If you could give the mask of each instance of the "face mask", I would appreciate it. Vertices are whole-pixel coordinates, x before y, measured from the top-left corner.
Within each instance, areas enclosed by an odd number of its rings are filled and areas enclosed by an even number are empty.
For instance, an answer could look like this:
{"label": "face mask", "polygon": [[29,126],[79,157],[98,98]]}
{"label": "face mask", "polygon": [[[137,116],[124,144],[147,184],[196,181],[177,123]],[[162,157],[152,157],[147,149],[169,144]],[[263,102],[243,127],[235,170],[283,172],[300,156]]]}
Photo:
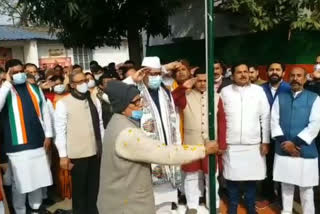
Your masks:
{"label": "face mask", "polygon": [[103,74],[104,73],[99,73],[101,74],[96,74],[95,73],[94,78],[98,81]]}
{"label": "face mask", "polygon": [[135,120],[140,120],[142,118],[143,112],[144,111],[138,110],[134,110],[136,111],[132,111],[132,115],[131,118]]}
{"label": "face mask", "polygon": [[76,90],[81,93],[84,94],[88,91],[88,87],[87,83],[83,83],[81,84],[76,86]]}
{"label": "face mask", "polygon": [[110,103],[108,95],[104,93],[102,96],[102,100],[106,102],[106,103]]}
{"label": "face mask", "polygon": [[15,85],[23,84],[25,83],[27,78],[26,73],[18,73],[16,74],[15,74],[12,76],[13,82]]}
{"label": "face mask", "polygon": [[158,89],[160,87],[162,80],[162,76],[158,75],[156,76],[149,76],[149,80],[148,84],[149,88],[154,89]]}
{"label": "face mask", "polygon": [[88,85],[89,88],[91,88],[95,87],[95,81],[93,80],[89,80]]}
{"label": "face mask", "polygon": [[162,79],[162,81],[164,84],[164,85],[169,87],[172,86],[172,85],[174,81],[174,79],[169,77],[166,77]]}
{"label": "face mask", "polygon": [[62,94],[65,90],[65,85],[61,84],[57,85],[54,87],[54,92],[57,94]]}

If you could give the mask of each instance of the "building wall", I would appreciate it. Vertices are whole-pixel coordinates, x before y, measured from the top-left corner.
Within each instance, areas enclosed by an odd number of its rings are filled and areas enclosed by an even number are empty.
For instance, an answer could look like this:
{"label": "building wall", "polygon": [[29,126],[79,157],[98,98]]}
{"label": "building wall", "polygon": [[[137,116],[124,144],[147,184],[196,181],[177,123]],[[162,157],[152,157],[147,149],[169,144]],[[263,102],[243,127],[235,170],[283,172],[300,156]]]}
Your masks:
{"label": "building wall", "polygon": [[105,47],[97,48],[94,50],[93,51],[93,60],[97,61],[101,66],[107,66],[109,63],[114,62],[117,64],[121,63],[129,59],[129,55],[128,44],[125,40],[122,44],[120,48]]}

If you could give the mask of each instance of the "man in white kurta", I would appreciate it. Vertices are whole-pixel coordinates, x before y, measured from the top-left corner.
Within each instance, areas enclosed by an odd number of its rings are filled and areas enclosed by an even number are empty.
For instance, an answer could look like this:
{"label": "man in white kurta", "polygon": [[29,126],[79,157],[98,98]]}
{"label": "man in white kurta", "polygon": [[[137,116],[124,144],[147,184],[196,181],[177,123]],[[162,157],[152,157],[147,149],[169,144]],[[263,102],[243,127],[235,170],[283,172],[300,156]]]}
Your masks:
{"label": "man in white kurta", "polygon": [[273,177],[275,181],[281,182],[282,190],[283,214],[291,214],[293,205],[294,187],[296,184],[300,189],[300,197],[304,214],[311,214],[315,213],[313,194],[313,186],[318,186],[318,154],[314,140],[318,133],[320,128],[320,98],[314,93],[303,89],[303,86],[306,81],[306,76],[307,72],[302,68],[294,68],[290,74],[291,92],[282,92],[275,101],[272,108],[271,125],[272,136],[276,141],[275,145],[276,149]]}
{"label": "man in white kurta", "polygon": [[240,191],[239,185],[242,181],[245,186],[245,199],[249,214],[255,214],[255,201],[256,181],[265,179],[266,173],[266,169],[265,156],[268,151],[268,146],[270,134],[270,112],[267,98],[262,88],[256,85],[249,83],[249,74],[247,65],[242,64],[232,67],[232,72],[234,83],[222,89],[220,102],[218,106],[218,141],[226,140],[227,148],[223,156],[223,166],[224,168],[223,175],[227,182],[227,187],[229,195],[229,199],[228,214],[236,214],[239,201]]}

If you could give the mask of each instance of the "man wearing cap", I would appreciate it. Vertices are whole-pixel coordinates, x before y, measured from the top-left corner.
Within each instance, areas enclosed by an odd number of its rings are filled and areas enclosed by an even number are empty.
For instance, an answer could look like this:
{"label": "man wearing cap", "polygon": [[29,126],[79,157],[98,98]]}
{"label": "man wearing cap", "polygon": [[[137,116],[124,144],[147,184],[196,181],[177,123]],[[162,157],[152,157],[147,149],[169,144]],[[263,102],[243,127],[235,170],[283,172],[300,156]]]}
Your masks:
{"label": "man wearing cap", "polygon": [[87,80],[84,74],[78,70],[71,71],[70,80],[71,93],[57,102],[55,114],[56,145],[60,156],[60,168],[67,170],[71,170],[72,184],[72,204],[73,214],[99,214],[96,203],[99,187],[100,167],[100,163],[102,151],[102,141],[104,133],[101,104],[97,98],[88,92]]}
{"label": "man wearing cap", "polygon": [[[143,115],[140,122],[140,126],[143,132],[150,138],[163,142],[167,145],[181,145],[181,136],[179,131],[180,123],[171,93],[162,82],[162,70],[159,57],[145,57],[142,63],[143,69],[137,72],[137,74],[130,78],[128,78],[123,82],[137,84],[141,96],[144,102]],[[181,168],[176,166],[152,165],[155,200],[158,210],[171,210],[171,202],[178,203],[177,188],[182,185]]]}
{"label": "man wearing cap", "polygon": [[146,135],[144,131],[139,127],[139,123],[143,117],[144,112],[143,107],[144,104],[140,95],[140,91],[132,85],[128,85],[118,81],[112,81],[107,84],[106,93],[108,94],[114,113],[105,133],[105,139],[103,151],[100,189],[98,203],[100,213],[123,214],[121,213],[135,214],[139,213],[154,214],[156,213],[151,175],[161,178],[165,172],[160,169],[151,173],[150,168],[150,163],[179,165],[187,163],[204,158],[206,154],[212,154],[218,151],[218,146],[216,142],[208,142],[204,145],[192,145],[188,146],[176,145],[166,145],[164,141],[155,139]]}

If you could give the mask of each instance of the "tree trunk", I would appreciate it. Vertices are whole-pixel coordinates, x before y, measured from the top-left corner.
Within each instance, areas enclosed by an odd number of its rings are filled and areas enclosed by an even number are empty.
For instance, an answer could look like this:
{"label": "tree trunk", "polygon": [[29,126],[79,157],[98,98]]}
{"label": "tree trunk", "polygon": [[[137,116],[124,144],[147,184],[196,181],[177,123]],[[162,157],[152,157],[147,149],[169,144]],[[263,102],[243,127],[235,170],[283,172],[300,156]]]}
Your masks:
{"label": "tree trunk", "polygon": [[141,64],[143,55],[142,57],[142,52],[143,54],[142,45],[142,41],[141,36],[138,29],[134,26],[132,26],[128,28],[128,40],[129,54],[130,60],[133,60],[136,64],[138,68]]}

